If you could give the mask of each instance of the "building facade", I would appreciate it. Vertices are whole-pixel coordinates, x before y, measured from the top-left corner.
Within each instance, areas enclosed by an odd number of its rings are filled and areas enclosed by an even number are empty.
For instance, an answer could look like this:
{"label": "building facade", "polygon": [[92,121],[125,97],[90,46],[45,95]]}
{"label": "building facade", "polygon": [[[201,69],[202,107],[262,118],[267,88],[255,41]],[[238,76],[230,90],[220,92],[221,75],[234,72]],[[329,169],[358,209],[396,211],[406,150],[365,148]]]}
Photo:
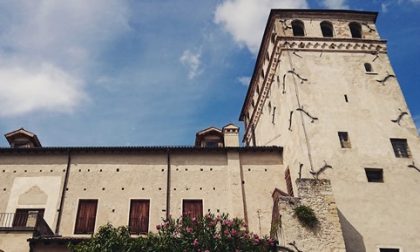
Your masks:
{"label": "building facade", "polygon": [[[248,146],[267,146],[276,145],[284,147],[284,167],[293,182],[298,178],[324,178],[330,180],[337,206],[347,251],[419,251],[420,241],[417,235],[420,231],[420,198],[417,193],[420,189],[420,155],[420,143],[419,136],[387,54],[387,42],[380,37],[375,25],[377,13],[371,12],[348,11],[272,10],[267,24],[253,75],[240,117],[245,123],[244,143]],[[295,190],[296,183],[291,185]]]}
{"label": "building facade", "polygon": [[[380,38],[375,25],[377,13],[353,11],[272,10],[265,30],[253,75],[240,117],[245,124],[244,137],[245,147],[239,147],[239,128],[230,123],[221,129],[211,127],[197,133],[194,147],[43,147],[35,134],[22,129],[5,134],[11,148],[0,148],[0,251],[67,251],[66,244],[86,239],[101,226],[109,222],[116,226],[128,226],[133,235],[140,235],[153,230],[165,218],[184,215],[199,216],[207,212],[224,213],[244,219],[252,232],[262,235],[270,234],[278,239],[283,251],[343,251],[406,252],[419,250],[420,213],[420,170],[419,163],[420,139],[387,55],[386,42]],[[303,203],[315,210],[320,222],[316,230],[302,228],[294,215],[294,207]]]}

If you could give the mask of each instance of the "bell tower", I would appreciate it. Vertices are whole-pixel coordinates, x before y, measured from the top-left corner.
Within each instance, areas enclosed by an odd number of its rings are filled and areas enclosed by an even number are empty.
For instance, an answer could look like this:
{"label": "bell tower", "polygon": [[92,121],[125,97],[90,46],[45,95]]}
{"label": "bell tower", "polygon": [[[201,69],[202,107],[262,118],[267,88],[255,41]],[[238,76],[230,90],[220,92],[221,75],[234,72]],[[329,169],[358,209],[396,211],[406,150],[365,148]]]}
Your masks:
{"label": "bell tower", "polygon": [[333,10],[272,10],[265,30],[254,71],[240,116],[245,125],[244,140],[245,145],[269,146],[278,145],[284,148],[284,164],[287,168],[287,175],[293,182],[299,178],[330,179],[336,201],[347,251],[389,251],[384,249],[397,249],[392,251],[410,251],[420,248],[420,239],[415,237],[420,231],[420,198],[417,194],[420,190],[420,140],[414,123],[387,54],[387,42],[380,37],[375,24],[377,16],[376,12]]}

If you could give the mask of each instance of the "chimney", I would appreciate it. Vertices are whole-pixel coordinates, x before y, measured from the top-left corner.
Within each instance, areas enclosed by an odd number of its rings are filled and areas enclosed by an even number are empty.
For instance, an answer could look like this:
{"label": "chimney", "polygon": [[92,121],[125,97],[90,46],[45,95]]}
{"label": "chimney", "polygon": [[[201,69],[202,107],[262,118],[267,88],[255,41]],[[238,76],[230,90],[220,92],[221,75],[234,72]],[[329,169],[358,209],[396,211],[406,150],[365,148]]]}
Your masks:
{"label": "chimney", "polygon": [[42,147],[40,142],[35,134],[24,129],[25,128],[21,128],[19,129],[5,134],[5,136],[10,145],[11,148],[25,148]]}
{"label": "chimney", "polygon": [[224,146],[227,147],[239,147],[239,127],[235,126],[234,124],[230,123],[222,128],[224,139]]}

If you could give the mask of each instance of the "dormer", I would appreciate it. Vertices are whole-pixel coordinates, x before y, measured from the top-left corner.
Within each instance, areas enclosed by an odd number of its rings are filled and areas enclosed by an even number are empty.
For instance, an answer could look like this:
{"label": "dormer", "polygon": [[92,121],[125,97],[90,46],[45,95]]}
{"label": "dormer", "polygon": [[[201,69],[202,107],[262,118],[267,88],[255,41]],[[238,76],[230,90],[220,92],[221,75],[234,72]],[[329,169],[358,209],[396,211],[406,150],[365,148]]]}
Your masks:
{"label": "dormer", "polygon": [[10,145],[11,148],[25,148],[42,147],[37,135],[22,128],[19,129],[6,134],[5,135],[5,136]]}
{"label": "dormer", "polygon": [[220,129],[214,127],[210,127],[208,128],[203,130],[196,133],[196,137],[195,144],[196,147],[222,147],[224,146],[222,129],[221,131]]}

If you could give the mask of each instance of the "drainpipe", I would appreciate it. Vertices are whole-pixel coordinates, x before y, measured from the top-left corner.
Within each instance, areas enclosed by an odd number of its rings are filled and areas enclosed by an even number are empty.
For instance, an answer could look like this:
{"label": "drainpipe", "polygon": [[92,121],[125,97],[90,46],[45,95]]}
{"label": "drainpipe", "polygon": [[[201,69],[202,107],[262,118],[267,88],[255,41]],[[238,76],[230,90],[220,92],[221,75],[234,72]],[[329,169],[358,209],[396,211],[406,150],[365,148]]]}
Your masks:
{"label": "drainpipe", "polygon": [[243,169],[241,161],[241,156],[238,150],[239,162],[240,173],[241,183],[241,189],[243,205],[244,213],[244,220],[247,225],[246,228],[247,231],[249,231],[248,224],[248,215],[246,198],[245,189],[244,182],[245,184],[244,178]]}
{"label": "drainpipe", "polygon": [[58,211],[58,215],[57,220],[55,231],[55,235],[59,235],[59,232],[61,221],[63,209],[65,196],[66,190],[68,183],[69,176],[71,163],[71,156],[70,149],[68,149],[68,155],[67,166],[64,181],[61,195],[60,204]]}
{"label": "drainpipe", "polygon": [[166,219],[169,220],[170,216],[170,194],[171,182],[170,184],[171,178],[171,168],[170,155],[170,151],[168,147],[167,152],[167,187],[166,204]]}

